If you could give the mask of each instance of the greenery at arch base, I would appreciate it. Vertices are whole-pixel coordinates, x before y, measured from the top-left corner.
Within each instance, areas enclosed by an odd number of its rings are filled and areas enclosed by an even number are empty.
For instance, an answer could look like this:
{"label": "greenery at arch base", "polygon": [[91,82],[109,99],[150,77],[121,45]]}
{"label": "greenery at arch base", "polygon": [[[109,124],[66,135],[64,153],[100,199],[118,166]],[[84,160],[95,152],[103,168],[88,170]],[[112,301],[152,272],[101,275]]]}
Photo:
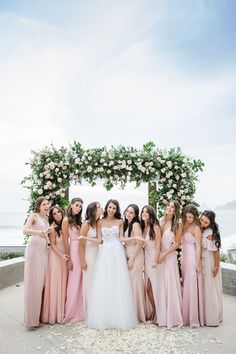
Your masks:
{"label": "greenery at arch base", "polygon": [[65,198],[66,192],[72,183],[81,183],[84,181],[88,182],[91,186],[95,186],[98,181],[103,181],[104,189],[111,190],[114,185],[124,188],[127,183],[134,182],[136,187],[140,186],[143,183],[156,183],[157,189],[149,193],[149,202],[153,205],[157,205],[159,213],[162,213],[167,201],[171,199],[178,200],[182,206],[188,203],[195,203],[194,196],[196,189],[195,183],[198,179],[198,174],[202,169],[204,164],[201,160],[197,160],[185,155],[179,147],[161,150],[157,148],[153,142],[149,142],[145,144],[140,148],[120,146],[107,148],[106,146],[99,148],[84,149],[79,142],[75,142],[68,147],[63,147],[57,148],[52,145],[44,147],[40,152],[32,151],[32,158],[26,164],[30,166],[31,172],[21,182],[23,186],[29,189],[30,195],[30,199],[29,212],[34,209],[35,201],[39,196],[44,196],[52,201],[53,204],[57,204],[64,208],[68,202]]}

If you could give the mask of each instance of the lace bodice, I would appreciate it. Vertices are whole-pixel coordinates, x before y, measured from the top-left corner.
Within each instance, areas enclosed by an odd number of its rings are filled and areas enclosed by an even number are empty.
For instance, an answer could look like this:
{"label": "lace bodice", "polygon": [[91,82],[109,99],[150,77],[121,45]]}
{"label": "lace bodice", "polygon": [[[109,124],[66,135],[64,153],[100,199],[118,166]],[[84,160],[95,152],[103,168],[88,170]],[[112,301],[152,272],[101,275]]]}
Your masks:
{"label": "lace bodice", "polygon": [[114,225],[111,227],[107,227],[103,226],[101,227],[102,237],[103,242],[107,243],[116,242],[118,241],[119,243],[119,227],[118,225]]}

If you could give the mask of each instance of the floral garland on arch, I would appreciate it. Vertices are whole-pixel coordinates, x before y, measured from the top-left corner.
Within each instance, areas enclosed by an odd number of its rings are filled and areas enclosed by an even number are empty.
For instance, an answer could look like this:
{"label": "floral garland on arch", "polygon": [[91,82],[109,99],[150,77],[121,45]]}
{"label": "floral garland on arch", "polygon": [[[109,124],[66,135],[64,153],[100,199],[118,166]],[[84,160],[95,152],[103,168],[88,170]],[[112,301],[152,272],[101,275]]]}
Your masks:
{"label": "floral garland on arch", "polygon": [[35,201],[39,196],[44,195],[54,203],[63,207],[69,202],[65,199],[66,193],[71,183],[82,183],[83,180],[88,182],[91,186],[95,186],[98,180],[103,180],[104,189],[110,190],[114,185],[118,185],[123,189],[128,182],[135,182],[136,188],[143,183],[157,184],[157,188],[149,193],[149,202],[153,205],[157,205],[159,212],[162,212],[168,200],[173,199],[178,200],[183,207],[187,203],[194,203],[194,196],[196,189],[195,184],[198,179],[198,172],[202,170],[204,163],[200,160],[195,160],[183,154],[180,148],[172,148],[168,150],[161,150],[155,147],[154,142],[149,142],[140,149],[122,146],[108,148],[104,146],[100,148],[87,149],[83,149],[80,143],[75,142],[67,148],[63,146],[58,149],[52,145],[48,146],[37,152],[32,151],[33,156],[27,164],[31,169],[31,173],[22,180],[22,185],[30,190],[30,202],[29,211],[33,210]]}

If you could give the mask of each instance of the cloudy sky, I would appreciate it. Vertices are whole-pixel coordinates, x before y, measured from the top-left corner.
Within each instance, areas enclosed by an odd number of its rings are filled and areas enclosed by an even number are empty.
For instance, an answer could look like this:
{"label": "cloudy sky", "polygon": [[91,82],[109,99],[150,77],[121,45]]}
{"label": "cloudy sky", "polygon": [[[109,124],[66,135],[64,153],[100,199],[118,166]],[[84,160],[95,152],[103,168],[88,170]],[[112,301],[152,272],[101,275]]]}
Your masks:
{"label": "cloudy sky", "polygon": [[25,211],[28,203],[22,200],[27,195],[18,182],[29,172],[24,164],[30,157],[30,149],[39,149],[53,142],[56,146],[65,145],[76,140],[86,147],[108,146],[121,144],[139,147],[151,139],[159,148],[180,146],[185,153],[193,157],[202,159],[206,165],[198,183],[197,200],[212,207],[236,199],[236,96],[236,2],[232,0],[188,0],[184,1],[134,0],[130,1],[116,0],[107,1],[51,0],[0,0],[0,114],[1,118],[0,161],[1,166],[0,185],[1,200],[0,211]]}

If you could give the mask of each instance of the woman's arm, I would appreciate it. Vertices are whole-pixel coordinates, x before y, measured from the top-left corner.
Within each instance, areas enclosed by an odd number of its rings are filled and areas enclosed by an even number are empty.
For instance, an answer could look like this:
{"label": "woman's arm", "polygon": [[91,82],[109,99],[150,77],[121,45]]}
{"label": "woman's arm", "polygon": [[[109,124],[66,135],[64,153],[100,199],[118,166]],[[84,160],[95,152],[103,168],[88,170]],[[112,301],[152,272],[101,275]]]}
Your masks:
{"label": "woman's arm", "polygon": [[[137,256],[142,248],[142,241],[138,239],[135,239],[136,243],[136,248],[135,246],[134,252],[130,258],[129,257],[128,264],[128,268],[131,269],[132,269],[134,261]],[[134,223],[132,232],[133,230],[134,237],[139,237],[141,238],[142,233],[140,225],[138,223]],[[131,239],[132,241],[132,238],[128,238]]]}
{"label": "woman's arm", "polygon": [[63,240],[64,244],[65,254],[69,257],[67,265],[69,270],[71,270],[73,269],[73,265],[70,256],[69,238],[69,234],[68,232],[69,226],[70,226],[68,222],[68,218],[66,217],[64,217],[62,223],[62,228]]}
{"label": "woman's arm", "polygon": [[218,274],[220,266],[220,251],[218,250],[216,251],[214,251],[214,266],[212,270],[213,275],[214,277]]}
{"label": "woman's arm", "polygon": [[153,262],[152,267],[156,267],[158,263],[158,261],[160,254],[161,237],[161,233],[160,228],[158,225],[154,225],[155,241],[155,252],[156,250],[155,258]]}
{"label": "woman's arm", "polygon": [[23,231],[24,235],[31,235],[31,236],[35,235],[37,236],[46,237],[43,230],[35,230],[31,228],[32,226],[36,221],[36,215],[37,214],[33,213],[28,218],[23,228]]}
{"label": "woman's arm", "polygon": [[82,269],[85,270],[87,269],[87,265],[85,255],[85,248],[86,242],[85,237],[87,234],[89,229],[89,225],[88,222],[84,222],[82,225],[80,232],[81,238],[79,244],[79,248],[80,264]]}
{"label": "woman's arm", "polygon": [[179,248],[181,240],[182,232],[182,225],[179,225],[179,226],[176,232],[175,237],[175,242],[171,248],[165,252],[164,252],[160,254],[158,262],[161,263],[165,258],[167,256],[171,253],[175,251],[176,251],[177,248]]}
{"label": "woman's arm", "polygon": [[[68,255],[65,254],[59,251],[59,250],[56,243],[56,233],[54,229],[52,230],[51,230],[49,234],[51,249],[59,256],[65,261],[68,261],[69,258]],[[62,235],[59,237],[63,237]]]}
{"label": "woman's arm", "polygon": [[201,254],[202,238],[202,234],[199,226],[196,226],[194,230],[194,234],[196,243],[196,269],[197,273],[201,273]]}

